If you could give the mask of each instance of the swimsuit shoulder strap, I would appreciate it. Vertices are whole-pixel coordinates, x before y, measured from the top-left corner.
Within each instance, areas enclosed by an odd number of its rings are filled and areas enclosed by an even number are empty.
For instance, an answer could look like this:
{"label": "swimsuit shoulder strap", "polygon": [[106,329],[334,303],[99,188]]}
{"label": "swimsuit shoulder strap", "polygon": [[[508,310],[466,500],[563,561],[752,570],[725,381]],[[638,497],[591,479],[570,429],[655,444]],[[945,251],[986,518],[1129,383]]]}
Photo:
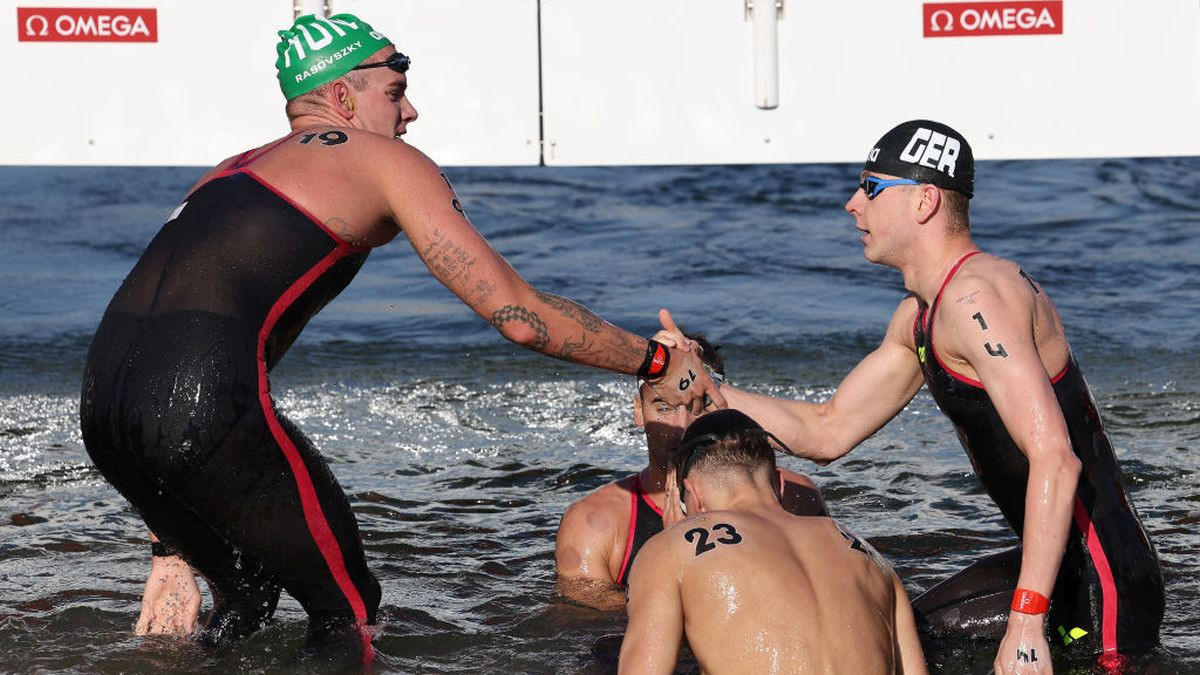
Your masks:
{"label": "swimsuit shoulder strap", "polygon": [[[921,317],[931,340],[931,333],[933,317],[940,302],[941,295],[948,284],[952,279],[963,264],[970,258],[982,252],[978,250],[973,250],[961,256],[952,266],[948,272],[932,302],[929,306],[925,316]],[[919,310],[918,315],[919,317],[923,310]]]}

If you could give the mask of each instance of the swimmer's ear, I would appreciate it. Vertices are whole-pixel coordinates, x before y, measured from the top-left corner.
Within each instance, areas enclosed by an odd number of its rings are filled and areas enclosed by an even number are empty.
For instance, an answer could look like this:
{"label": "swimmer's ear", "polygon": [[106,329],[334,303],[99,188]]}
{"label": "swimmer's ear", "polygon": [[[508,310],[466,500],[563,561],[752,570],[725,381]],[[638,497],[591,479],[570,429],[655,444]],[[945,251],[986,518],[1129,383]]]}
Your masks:
{"label": "swimmer's ear", "polygon": [[920,199],[917,205],[916,216],[917,223],[923,224],[927,223],[939,209],[941,193],[937,187],[931,184],[922,184],[917,186],[920,191]]}
{"label": "swimmer's ear", "polygon": [[643,412],[640,391],[640,386],[639,391],[634,393],[633,400],[633,415],[636,426],[644,428],[645,424],[645,420]]}
{"label": "swimmer's ear", "polygon": [[704,504],[701,491],[697,489],[696,483],[690,478],[684,478],[683,482],[686,492],[686,497],[685,501],[694,501],[695,505],[694,509],[688,506],[687,511],[688,516],[700,513],[705,513],[707,510]]}
{"label": "swimmer's ear", "polygon": [[350,91],[344,82],[336,79],[329,88],[329,94],[333,107],[340,116],[347,120],[351,119],[354,115],[355,103]]}

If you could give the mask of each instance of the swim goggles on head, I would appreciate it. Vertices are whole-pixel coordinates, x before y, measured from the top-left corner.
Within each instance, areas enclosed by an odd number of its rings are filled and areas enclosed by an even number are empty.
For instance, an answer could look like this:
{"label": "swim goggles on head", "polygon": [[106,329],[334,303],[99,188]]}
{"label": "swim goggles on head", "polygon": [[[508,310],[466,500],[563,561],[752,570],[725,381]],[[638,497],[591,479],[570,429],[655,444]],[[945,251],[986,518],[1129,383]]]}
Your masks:
{"label": "swim goggles on head", "polygon": [[698,435],[681,444],[675,457],[683,457],[683,461],[677,464],[676,473],[676,479],[680,501],[684,499],[686,492],[683,481],[687,476],[695,463],[704,453],[706,448],[719,442],[737,437],[740,441],[752,436],[762,436],[775,443],[784,452],[790,455],[794,455],[790,448],[777,437],[763,428],[742,428],[732,432],[728,431]]}
{"label": "swim goggles on head", "polygon": [[355,66],[351,70],[369,69],[380,67],[386,67],[393,71],[403,74],[408,70],[411,62],[410,58],[404,54],[397,51],[381,62]]}
{"label": "swim goggles on head", "polygon": [[865,193],[868,200],[874,199],[880,192],[889,187],[899,185],[918,185],[919,181],[901,178],[899,179],[883,179],[873,176],[866,176],[859,186]]}

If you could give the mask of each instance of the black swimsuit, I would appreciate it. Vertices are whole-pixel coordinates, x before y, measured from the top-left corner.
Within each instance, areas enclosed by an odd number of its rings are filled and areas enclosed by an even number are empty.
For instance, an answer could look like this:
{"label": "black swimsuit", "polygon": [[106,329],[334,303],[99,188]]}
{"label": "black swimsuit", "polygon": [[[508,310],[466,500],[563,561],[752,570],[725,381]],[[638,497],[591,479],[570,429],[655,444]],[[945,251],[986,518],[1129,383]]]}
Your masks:
{"label": "black swimsuit", "polygon": [[663,531],[662,510],[651,500],[649,495],[643,490],[639,476],[635,474],[632,478],[630,521],[625,554],[620,571],[615,583],[623,588],[627,585],[628,575],[634,559],[644,544],[654,535]]}
{"label": "black swimsuit", "polygon": [[[1076,650],[1110,653],[1141,650],[1156,644],[1164,609],[1163,583],[1156,553],[1123,486],[1120,471],[1091,393],[1072,355],[1063,371],[1051,380],[1071,438],[1073,449],[1082,465],[1074,506],[1072,527],[1052,597],[1048,622],[1052,637]],[[1018,538],[1022,533],[1029,463],[1008,432],[982,384],[952,371],[940,360],[933,342],[932,327],[941,296],[940,290],[930,309],[922,303],[913,329],[920,363],[929,392],[954,426],[976,473]],[[978,563],[914,600],[914,606],[925,622],[943,630],[974,629],[984,624],[1004,624],[1020,566],[1018,548]],[[958,260],[943,283],[943,288],[971,253]]]}
{"label": "black swimsuit", "polygon": [[244,159],[193,192],[161,229],[110,302],[89,350],[82,392],[81,419],[84,443],[97,468],[131,502],[158,536],[176,549],[214,585],[214,609],[206,635],[213,640],[242,636],[258,628],[271,615],[282,585],[310,614],[310,637],[316,641],[349,632],[369,657],[369,640],[361,627],[374,621],[380,598],[379,585],[366,566],[357,524],[341,488],[313,444],[276,409],[270,394],[269,374],[313,315],[338,294],[356,274],[370,250],[344,243],[311,215],[248,170]]}

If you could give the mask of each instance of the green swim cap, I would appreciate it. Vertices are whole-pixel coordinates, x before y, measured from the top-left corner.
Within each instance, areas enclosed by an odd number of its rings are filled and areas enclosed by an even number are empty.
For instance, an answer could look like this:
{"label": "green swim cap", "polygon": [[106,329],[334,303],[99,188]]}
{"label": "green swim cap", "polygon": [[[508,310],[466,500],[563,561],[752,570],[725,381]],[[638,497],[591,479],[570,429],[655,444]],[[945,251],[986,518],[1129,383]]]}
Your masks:
{"label": "green swim cap", "polygon": [[278,31],[280,42],[276,44],[278,79],[285,99],[290,100],[342,76],[377,51],[394,43],[352,14],[344,13],[322,18],[311,14],[298,17],[290,29]]}

